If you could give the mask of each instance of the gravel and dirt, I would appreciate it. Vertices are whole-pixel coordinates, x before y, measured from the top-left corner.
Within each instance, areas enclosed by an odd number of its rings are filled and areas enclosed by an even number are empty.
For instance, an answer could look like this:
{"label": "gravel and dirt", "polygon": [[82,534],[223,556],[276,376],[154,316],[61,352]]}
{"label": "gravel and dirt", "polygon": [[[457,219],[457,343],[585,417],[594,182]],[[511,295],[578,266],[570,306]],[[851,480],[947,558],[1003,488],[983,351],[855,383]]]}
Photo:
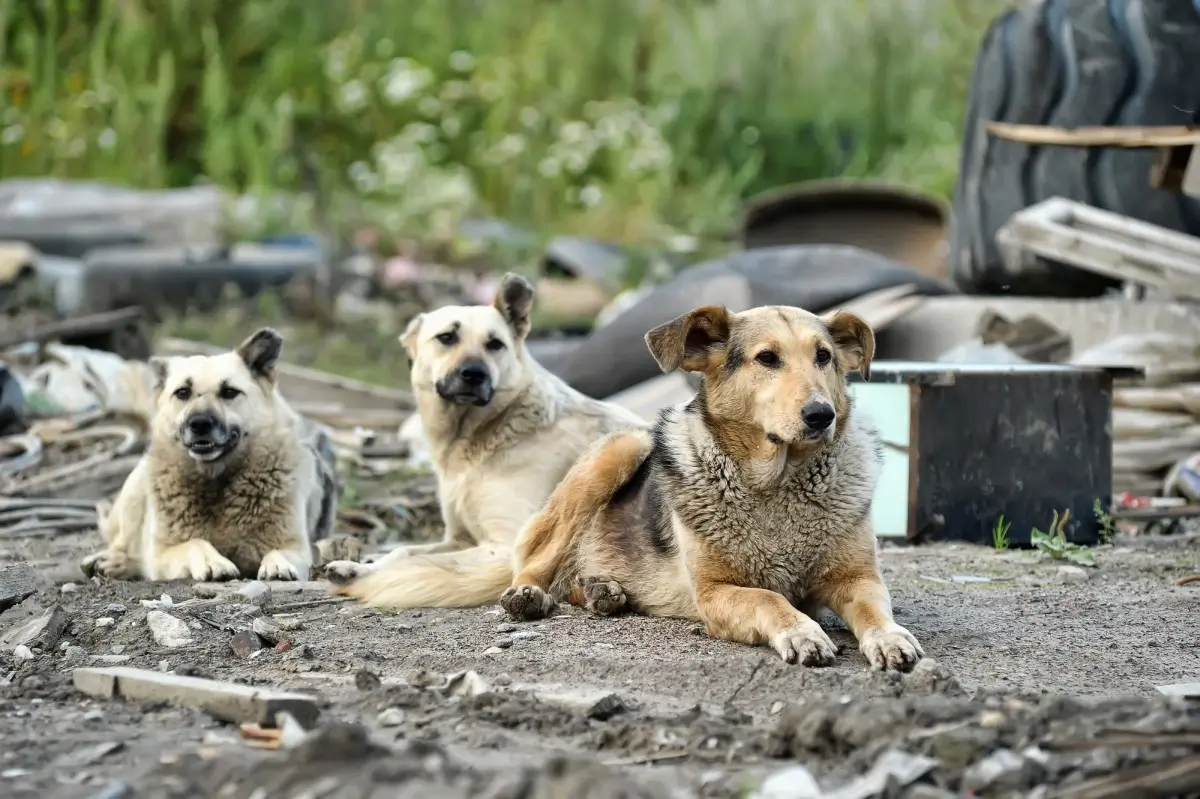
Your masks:
{"label": "gravel and dirt", "polygon": [[[950,545],[883,548],[883,563],[899,619],[920,639],[929,657],[910,675],[872,673],[836,619],[826,624],[843,648],[836,667],[814,670],[783,664],[771,651],[715,641],[689,622],[628,617],[602,620],[570,608],[543,622],[514,624],[497,607],[386,613],[331,598],[319,582],[273,584],[266,599],[232,595],[242,584],[124,583],[84,579],[75,563],[99,543],[90,533],[0,542],[0,567],[25,559],[38,572],[41,588],[0,617],[0,739],[0,797],[192,797],[479,796],[502,797],[817,796],[796,765],[801,763],[831,797],[961,795],[1200,796],[1200,704],[1160,696],[1155,685],[1200,680],[1200,583],[1177,585],[1177,578],[1200,571],[1200,536],[1133,537],[1097,551],[1097,569],[1064,566],[1029,553]],[[72,686],[73,667],[117,664],[313,694],[322,706],[319,730],[297,746],[269,752],[251,748],[236,726],[170,704],[91,699]],[[14,631],[41,616],[51,623],[21,649],[13,647]],[[182,621],[187,630],[160,630],[163,613]],[[280,644],[247,633],[258,618],[257,629]]]}

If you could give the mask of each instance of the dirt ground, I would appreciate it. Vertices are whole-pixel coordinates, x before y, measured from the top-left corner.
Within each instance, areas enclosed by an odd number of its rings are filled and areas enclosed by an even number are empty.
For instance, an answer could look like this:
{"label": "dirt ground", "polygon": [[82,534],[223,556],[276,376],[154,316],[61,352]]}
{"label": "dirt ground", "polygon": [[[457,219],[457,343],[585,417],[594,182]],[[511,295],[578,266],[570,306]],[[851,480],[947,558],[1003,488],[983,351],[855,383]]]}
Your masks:
{"label": "dirt ground", "polygon": [[[1186,796],[1200,793],[1200,706],[1158,696],[1155,685],[1200,680],[1200,583],[1176,585],[1177,578],[1200,570],[1200,536],[1134,538],[1097,551],[1097,569],[1066,568],[1032,554],[953,545],[884,548],[883,561],[899,620],[919,637],[929,657],[911,676],[871,673],[848,633],[834,620],[827,624],[843,648],[836,667],[817,670],[783,664],[771,651],[712,640],[692,623],[636,618],[597,619],[571,608],[544,622],[513,624],[496,607],[387,614],[329,598],[320,582],[276,584],[262,607],[227,596],[243,584],[121,583],[83,579],[75,562],[98,544],[92,534],[0,542],[0,565],[25,558],[46,580],[41,591],[0,616],[0,634],[60,605],[66,619],[60,635],[37,639],[26,662],[0,650],[0,797],[364,796],[746,796],[772,774],[770,797],[807,797],[790,767],[801,762],[828,792],[868,772],[893,772],[892,783],[851,785],[837,797],[1001,795],[1033,789],[1069,796]],[[86,698],[71,685],[72,668],[103,663],[158,669],[310,693],[322,700],[321,731],[297,749],[273,753],[250,748],[234,726],[174,706]],[[243,657],[230,645],[234,632],[247,629],[257,615],[276,620],[286,643]],[[155,643],[144,599],[190,625],[192,642],[174,649]],[[1087,780],[1135,780],[1133,792],[1098,788]],[[1106,733],[1125,738],[1095,749],[1081,743]]]}

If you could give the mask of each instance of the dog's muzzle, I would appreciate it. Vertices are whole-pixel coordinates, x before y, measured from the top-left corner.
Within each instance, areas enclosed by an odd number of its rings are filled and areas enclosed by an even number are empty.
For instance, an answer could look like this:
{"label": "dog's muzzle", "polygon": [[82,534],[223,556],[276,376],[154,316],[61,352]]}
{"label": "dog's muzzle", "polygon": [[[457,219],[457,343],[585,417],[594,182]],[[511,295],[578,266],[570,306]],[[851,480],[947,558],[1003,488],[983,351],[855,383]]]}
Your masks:
{"label": "dog's muzzle", "polygon": [[228,426],[213,414],[205,413],[197,413],[187,418],[181,426],[179,432],[180,441],[193,459],[203,462],[213,462],[231,453],[237,446],[241,438],[241,431],[235,426]]}
{"label": "dog's muzzle", "polygon": [[492,379],[486,365],[480,361],[471,360],[463,362],[460,366],[437,382],[436,387],[437,393],[443,400],[458,404],[471,404],[477,406],[485,406],[491,401],[494,391]]}

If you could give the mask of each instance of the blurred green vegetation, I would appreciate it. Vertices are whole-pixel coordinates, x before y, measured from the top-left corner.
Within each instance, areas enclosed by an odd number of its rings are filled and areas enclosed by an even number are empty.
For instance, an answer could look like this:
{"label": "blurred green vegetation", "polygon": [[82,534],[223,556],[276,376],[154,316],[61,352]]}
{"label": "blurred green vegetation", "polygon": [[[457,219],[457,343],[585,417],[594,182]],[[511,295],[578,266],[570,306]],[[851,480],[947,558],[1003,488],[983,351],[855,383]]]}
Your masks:
{"label": "blurred green vegetation", "polygon": [[[590,233],[631,244],[723,236],[741,199],[760,190],[800,180],[838,176],[869,177],[902,182],[946,197],[953,185],[965,95],[978,43],[1000,0],[342,0],[0,0],[0,176],[37,175],[106,179],[142,187],[179,186],[206,179],[256,197],[301,196],[303,206],[346,223],[368,221],[406,236],[446,236],[463,214],[488,212],[540,231]],[[270,205],[250,202],[244,214]]]}

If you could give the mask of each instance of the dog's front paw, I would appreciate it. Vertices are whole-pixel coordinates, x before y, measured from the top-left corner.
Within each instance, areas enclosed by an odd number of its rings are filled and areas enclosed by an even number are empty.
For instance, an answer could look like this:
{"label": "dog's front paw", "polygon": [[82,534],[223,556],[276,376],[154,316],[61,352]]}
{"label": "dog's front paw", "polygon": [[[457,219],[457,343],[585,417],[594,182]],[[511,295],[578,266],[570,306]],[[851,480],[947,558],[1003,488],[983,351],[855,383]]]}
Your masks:
{"label": "dog's front paw", "polygon": [[298,569],[284,554],[277,550],[270,550],[262,559],[257,574],[257,579],[265,581],[292,581],[301,579]]}
{"label": "dog's front paw", "polygon": [[337,560],[325,564],[322,571],[327,580],[335,585],[346,585],[370,573],[375,570],[374,565],[346,560]]}
{"label": "dog's front paw", "polygon": [[798,663],[805,666],[828,666],[834,663],[837,651],[836,646],[816,621],[809,619],[775,633],[769,640],[772,647],[787,663]]}
{"label": "dog's front paw", "polygon": [[94,577],[113,577],[128,571],[125,559],[115,555],[109,550],[104,550],[88,556],[81,561],[80,566],[82,573],[89,578]]}
{"label": "dog's front paw", "polygon": [[863,635],[860,644],[860,649],[874,670],[880,671],[889,669],[907,672],[924,656],[922,647],[913,635],[905,628],[896,623],[889,626],[869,630]]}
{"label": "dog's front paw", "polygon": [[579,579],[579,583],[583,593],[584,604],[585,610],[604,616],[616,615],[625,609],[627,602],[627,598],[620,584],[605,577],[594,576]]}
{"label": "dog's front paw", "polygon": [[530,585],[509,587],[501,596],[500,603],[512,618],[519,620],[533,620],[545,618],[555,609],[557,603],[549,593],[536,586]]}

